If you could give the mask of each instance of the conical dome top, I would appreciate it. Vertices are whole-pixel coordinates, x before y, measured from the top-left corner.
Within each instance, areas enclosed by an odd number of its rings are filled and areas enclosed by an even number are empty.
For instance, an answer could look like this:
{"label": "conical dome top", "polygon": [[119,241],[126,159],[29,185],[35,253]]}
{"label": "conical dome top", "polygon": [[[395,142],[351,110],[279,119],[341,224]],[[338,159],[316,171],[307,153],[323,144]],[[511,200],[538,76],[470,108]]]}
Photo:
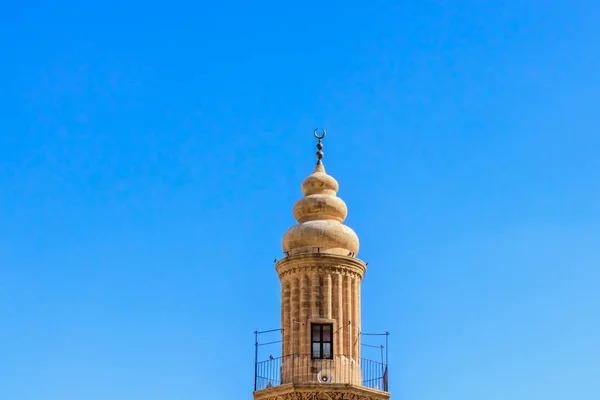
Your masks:
{"label": "conical dome top", "polygon": [[303,181],[302,186],[304,197],[297,201],[293,209],[293,214],[298,223],[287,230],[282,241],[283,252],[289,255],[307,253],[324,253],[354,256],[358,253],[359,241],[354,231],[343,223],[347,215],[347,207],[343,200],[336,196],[339,186],[336,180],[325,172],[325,168],[321,160],[323,156],[321,139],[326,135],[324,130],[322,136],[317,136],[315,131],[315,135],[319,140],[317,147],[317,155],[318,161],[313,173]]}

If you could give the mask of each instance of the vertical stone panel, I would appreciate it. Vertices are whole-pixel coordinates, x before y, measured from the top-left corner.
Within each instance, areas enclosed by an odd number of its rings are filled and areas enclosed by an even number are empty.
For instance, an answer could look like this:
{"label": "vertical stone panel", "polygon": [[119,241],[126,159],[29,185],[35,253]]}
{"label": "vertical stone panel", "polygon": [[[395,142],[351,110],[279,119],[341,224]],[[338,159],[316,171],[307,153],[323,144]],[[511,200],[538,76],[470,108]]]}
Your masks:
{"label": "vertical stone panel", "polygon": [[289,280],[284,281],[286,282],[282,282],[282,314],[281,329],[283,329],[282,340],[282,355],[286,355],[290,354],[291,350],[291,309],[290,305],[291,301],[290,284]]}
{"label": "vertical stone panel", "polygon": [[293,321],[299,321],[300,317],[300,293],[299,282],[298,278],[293,277],[291,281],[292,281],[291,289],[292,293],[291,302],[292,317],[290,321],[291,327],[290,332],[294,339],[290,338],[292,348],[291,346],[290,353],[298,353],[299,349],[298,342],[299,344],[299,333],[298,324]]}
{"label": "vertical stone panel", "polygon": [[300,319],[301,325],[299,325],[299,329],[300,333],[299,335],[300,341],[299,349],[301,354],[308,354],[308,350],[309,346],[306,326],[308,317],[310,310],[310,281],[308,275],[302,275],[301,282]]}
{"label": "vertical stone panel", "polygon": [[309,318],[320,318],[319,301],[319,291],[320,281],[319,276],[317,271],[313,271],[311,274],[310,302],[310,309]]}
{"label": "vertical stone panel", "polygon": [[360,331],[360,323],[359,288],[359,283],[357,277],[353,277],[351,283],[352,281],[352,306],[353,312],[352,327],[353,353],[354,357],[358,359],[360,354],[360,339],[359,335]]}
{"label": "vertical stone panel", "polygon": [[323,284],[323,280],[322,276],[319,272],[317,275],[317,281],[316,302],[316,315],[320,318],[324,317],[323,316],[322,309],[322,298]]}
{"label": "vertical stone panel", "polygon": [[330,273],[326,273],[323,278],[323,283],[322,304],[322,315],[324,318],[331,319],[332,317],[332,279]]}
{"label": "vertical stone panel", "polygon": [[337,321],[337,325],[336,334],[333,339],[337,342],[337,345],[333,344],[336,348],[336,354],[341,356],[344,352],[344,330],[341,328],[344,326],[343,309],[343,291],[342,278],[341,274],[337,273],[334,276],[335,296],[334,307],[336,312],[335,314],[335,318]]}
{"label": "vertical stone panel", "polygon": [[344,354],[349,357],[352,355],[351,349],[352,347],[351,338],[350,334],[352,326],[351,321],[352,317],[351,302],[351,289],[350,278],[347,274],[343,278],[343,312],[344,318],[343,322],[344,330],[343,328],[344,342]]}

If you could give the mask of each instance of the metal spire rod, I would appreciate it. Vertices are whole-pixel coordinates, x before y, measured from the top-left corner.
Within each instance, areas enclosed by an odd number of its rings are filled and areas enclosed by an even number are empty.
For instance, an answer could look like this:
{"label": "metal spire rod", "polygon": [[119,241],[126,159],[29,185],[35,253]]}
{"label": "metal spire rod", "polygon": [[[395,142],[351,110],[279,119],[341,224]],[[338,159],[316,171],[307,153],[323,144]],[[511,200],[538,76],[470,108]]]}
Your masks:
{"label": "metal spire rod", "polygon": [[322,128],[321,127],[322,132],[321,136],[317,134],[318,129],[319,128],[315,129],[313,133],[314,137],[318,139],[317,148],[318,152],[317,150],[316,156],[318,160],[317,164],[322,164],[322,159],[324,155],[323,150],[322,152],[323,147],[322,140],[326,135],[326,130]]}

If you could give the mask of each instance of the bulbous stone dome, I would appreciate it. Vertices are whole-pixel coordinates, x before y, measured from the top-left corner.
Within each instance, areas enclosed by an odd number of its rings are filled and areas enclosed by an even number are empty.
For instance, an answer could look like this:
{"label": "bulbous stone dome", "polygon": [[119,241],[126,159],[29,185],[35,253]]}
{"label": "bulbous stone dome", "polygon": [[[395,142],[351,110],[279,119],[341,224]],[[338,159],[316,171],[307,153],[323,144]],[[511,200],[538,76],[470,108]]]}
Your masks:
{"label": "bulbous stone dome", "polygon": [[336,180],[331,176],[326,174],[324,166],[320,160],[315,168],[314,172],[303,181],[302,186],[304,197],[298,200],[294,206],[293,211],[294,216],[298,223],[287,230],[283,237],[282,244],[283,251],[288,255],[308,253],[323,253],[354,256],[359,252],[359,240],[355,232],[343,223],[347,215],[347,207],[343,200],[336,196],[339,186]]}

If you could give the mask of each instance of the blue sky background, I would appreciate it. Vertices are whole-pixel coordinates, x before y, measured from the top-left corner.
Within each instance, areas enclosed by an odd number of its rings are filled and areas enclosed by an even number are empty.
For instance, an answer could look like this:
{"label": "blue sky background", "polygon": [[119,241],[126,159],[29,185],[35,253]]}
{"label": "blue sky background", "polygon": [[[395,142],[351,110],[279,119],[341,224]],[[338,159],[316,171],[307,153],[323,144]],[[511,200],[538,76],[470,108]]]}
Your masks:
{"label": "blue sky background", "polygon": [[250,399],[253,381],[253,330],[279,327],[279,283],[271,260],[280,257],[282,233],[294,222],[290,209],[301,194],[300,183],[315,165],[313,128],[327,127],[325,165],[341,184],[340,195],[349,206],[348,224],[361,236],[360,258],[370,263],[363,285],[363,330],[390,331],[390,383],[395,400],[596,400],[600,398],[600,52],[600,7],[596,2],[574,1],[235,2],[56,2],[7,3],[0,14],[0,394],[1,400]]}

